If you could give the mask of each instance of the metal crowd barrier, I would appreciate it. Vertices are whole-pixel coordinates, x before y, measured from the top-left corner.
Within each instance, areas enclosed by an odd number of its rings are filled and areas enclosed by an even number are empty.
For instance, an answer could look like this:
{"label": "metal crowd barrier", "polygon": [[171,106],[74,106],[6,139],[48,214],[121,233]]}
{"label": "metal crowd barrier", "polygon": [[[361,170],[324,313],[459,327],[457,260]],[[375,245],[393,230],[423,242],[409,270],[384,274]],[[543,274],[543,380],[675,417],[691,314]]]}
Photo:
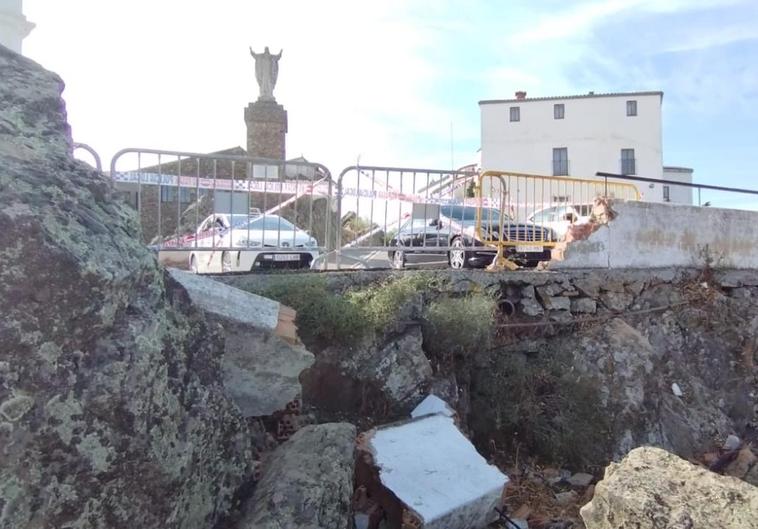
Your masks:
{"label": "metal crowd barrier", "polygon": [[[735,207],[726,194],[747,196],[740,204],[746,209],[756,209],[756,191],[598,172],[595,178],[554,177],[503,171],[450,170],[355,165],[343,169],[335,184],[327,167],[316,163],[253,158],[232,152],[209,154],[132,148],[119,151],[110,162],[113,182],[139,212],[144,242],[158,251],[170,264],[194,267],[199,272],[249,271],[261,266],[332,268],[404,266],[405,260],[423,253],[451,266],[455,255],[465,260],[471,255],[497,252],[496,260],[513,259],[532,265],[549,257],[550,249],[564,238],[572,225],[590,220],[596,198],[604,198],[693,204],[693,191],[697,190],[697,205]],[[720,193],[702,201],[703,193]],[[76,147],[92,151],[80,143]]]}
{"label": "metal crowd barrier", "polygon": [[592,214],[595,199],[600,198],[640,200],[641,196],[638,188],[631,183],[605,178],[586,179],[569,177],[549,176],[490,170],[478,175],[477,196],[483,199],[497,200],[500,209],[478,208],[476,227],[477,238],[487,245],[499,248],[515,247],[522,253],[529,253],[536,249],[551,248],[564,238],[571,224],[587,222]]}
{"label": "metal crowd barrier", "polygon": [[257,267],[308,267],[320,254],[335,248],[334,226],[336,222],[332,200],[333,183],[329,170],[321,164],[304,161],[288,161],[254,158],[243,155],[221,153],[209,154],[138,148],[127,148],[116,153],[111,162],[111,175],[114,185],[139,212],[144,242],[159,252],[166,261],[179,266],[183,263],[199,272],[249,271]]}
{"label": "metal crowd barrier", "polygon": [[[467,206],[473,211],[477,204],[474,194],[477,173],[473,171],[355,165],[343,169],[338,177],[336,197],[338,215],[341,225],[337,232],[336,267],[340,268],[346,259],[356,261],[365,266],[370,266],[371,253],[380,253],[379,261],[386,263],[386,257],[397,245],[392,239],[401,229],[410,227],[421,238],[418,250],[429,248],[443,251],[450,248],[446,240],[443,244],[433,238],[437,228],[428,224],[439,216],[440,207]],[[451,225],[450,229],[462,233],[464,225]]]}

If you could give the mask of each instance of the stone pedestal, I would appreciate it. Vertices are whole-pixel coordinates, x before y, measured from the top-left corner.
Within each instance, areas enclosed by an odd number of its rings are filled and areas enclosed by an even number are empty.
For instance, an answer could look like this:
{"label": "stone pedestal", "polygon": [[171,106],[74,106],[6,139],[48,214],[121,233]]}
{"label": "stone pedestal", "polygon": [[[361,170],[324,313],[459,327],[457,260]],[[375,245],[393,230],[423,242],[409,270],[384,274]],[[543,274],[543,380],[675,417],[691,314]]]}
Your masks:
{"label": "stone pedestal", "polygon": [[285,160],[285,136],[287,132],[287,113],[283,106],[271,100],[259,100],[253,103],[249,103],[245,111],[245,120],[247,128],[247,151],[249,156]]}

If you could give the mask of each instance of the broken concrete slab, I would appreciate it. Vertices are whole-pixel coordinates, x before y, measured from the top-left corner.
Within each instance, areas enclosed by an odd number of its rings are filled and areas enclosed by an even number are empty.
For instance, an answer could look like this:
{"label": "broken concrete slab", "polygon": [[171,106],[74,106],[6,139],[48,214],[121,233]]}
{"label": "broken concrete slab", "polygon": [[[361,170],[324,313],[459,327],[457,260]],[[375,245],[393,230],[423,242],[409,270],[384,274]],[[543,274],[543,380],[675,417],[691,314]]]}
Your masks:
{"label": "broken concrete slab", "polygon": [[402,523],[426,529],[470,529],[483,527],[497,517],[494,508],[499,506],[503,489],[509,479],[494,466],[489,465],[457,427],[452,418],[437,414],[426,416],[406,422],[382,427],[363,434],[360,447],[366,457],[360,458],[357,479],[381,505],[385,512],[390,528],[400,528]]}
{"label": "broken concrete slab", "polygon": [[287,441],[279,446],[264,466],[261,478],[252,496],[243,507],[237,529],[287,529],[292,528],[315,529],[348,529],[352,527],[351,504],[353,492],[353,477],[356,428],[349,423],[326,423],[303,427]]}
{"label": "broken concrete slab", "polygon": [[285,409],[286,405],[300,396],[302,391],[299,379],[300,374],[314,363],[315,357],[298,342],[294,322],[294,311],[270,299],[245,292],[207,278],[171,268],[169,273],[185,290],[193,304],[204,313],[209,320],[223,327],[224,345],[224,354],[221,362],[224,388],[227,394],[236,404],[245,417],[267,416]]}
{"label": "broken concrete slab", "polygon": [[433,394],[429,394],[411,413],[411,418],[418,418],[426,415],[439,414],[448,417],[454,417],[456,413],[445,401]]}
{"label": "broken concrete slab", "polygon": [[262,329],[273,331],[278,327],[280,310],[282,306],[279,302],[238,289],[202,276],[171,268],[167,270],[171,277],[184,287],[192,302],[199,309],[209,314],[228,320],[250,325]]}

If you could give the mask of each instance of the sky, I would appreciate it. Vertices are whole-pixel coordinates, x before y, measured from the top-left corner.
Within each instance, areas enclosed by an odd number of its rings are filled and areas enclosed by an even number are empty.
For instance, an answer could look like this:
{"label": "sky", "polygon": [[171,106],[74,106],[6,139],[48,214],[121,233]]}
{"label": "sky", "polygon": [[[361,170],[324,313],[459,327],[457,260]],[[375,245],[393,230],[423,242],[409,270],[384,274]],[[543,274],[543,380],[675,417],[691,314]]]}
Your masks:
{"label": "sky", "polygon": [[92,145],[106,161],[121,147],[145,147],[207,152],[245,144],[244,106],[258,96],[249,46],[259,53],[266,45],[275,53],[284,49],[274,96],[288,111],[287,155],[324,163],[335,173],[360,159],[360,164],[447,168],[473,162],[479,145],[479,100],[511,98],[516,90],[526,90],[531,97],[622,91],[663,90],[663,163],[694,168],[695,182],[758,188],[758,6],[757,0],[499,0],[264,1],[252,0],[24,0],[25,16],[37,25],[24,44],[24,54],[64,77],[64,95],[75,140]]}

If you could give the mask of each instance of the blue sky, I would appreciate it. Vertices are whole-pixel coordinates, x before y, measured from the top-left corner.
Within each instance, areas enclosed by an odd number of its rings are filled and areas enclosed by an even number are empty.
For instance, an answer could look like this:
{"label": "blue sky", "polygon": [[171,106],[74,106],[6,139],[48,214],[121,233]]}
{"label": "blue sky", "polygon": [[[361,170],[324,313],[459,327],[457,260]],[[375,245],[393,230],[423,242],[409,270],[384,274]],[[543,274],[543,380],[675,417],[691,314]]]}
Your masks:
{"label": "blue sky", "polygon": [[342,0],[258,2],[235,0],[134,0],[127,2],[88,0],[25,0],[26,14],[38,26],[25,43],[25,53],[62,75],[67,82],[66,97],[75,138],[94,145],[105,158],[126,145],[207,151],[244,143],[243,106],[258,95],[246,46],[285,48],[275,95],[289,110],[288,156],[301,155],[326,164],[335,171],[361,157],[362,163],[450,167],[450,123],[453,127],[454,162],[457,166],[472,160],[479,145],[479,99],[508,98],[520,88],[535,96],[614,91],[664,90],[663,152],[665,164],[694,167],[697,182],[758,188],[758,3],[754,0],[707,0],[503,1],[392,0],[364,2]]}

